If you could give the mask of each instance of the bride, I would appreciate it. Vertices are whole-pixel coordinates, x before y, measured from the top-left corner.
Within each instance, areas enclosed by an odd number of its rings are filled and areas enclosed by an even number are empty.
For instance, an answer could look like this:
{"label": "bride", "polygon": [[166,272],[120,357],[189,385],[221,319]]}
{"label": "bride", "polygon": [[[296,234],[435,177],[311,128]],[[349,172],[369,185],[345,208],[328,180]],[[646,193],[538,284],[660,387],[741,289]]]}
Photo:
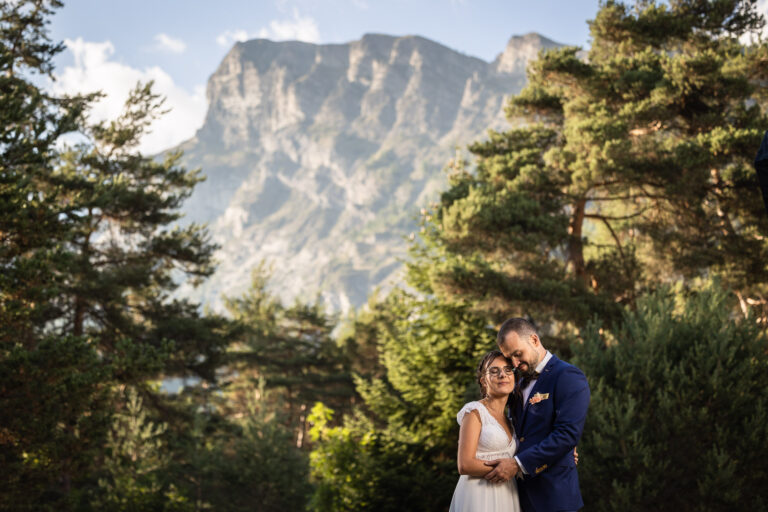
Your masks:
{"label": "bride", "polygon": [[493,483],[482,478],[493,469],[483,462],[504,458],[513,458],[518,444],[504,413],[504,409],[510,393],[514,391],[514,368],[499,350],[493,350],[484,356],[477,369],[477,379],[482,391],[483,399],[465,404],[456,416],[460,427],[458,454],[458,469],[461,476],[454,492],[449,512],[503,512],[521,512],[515,478],[503,483]]}

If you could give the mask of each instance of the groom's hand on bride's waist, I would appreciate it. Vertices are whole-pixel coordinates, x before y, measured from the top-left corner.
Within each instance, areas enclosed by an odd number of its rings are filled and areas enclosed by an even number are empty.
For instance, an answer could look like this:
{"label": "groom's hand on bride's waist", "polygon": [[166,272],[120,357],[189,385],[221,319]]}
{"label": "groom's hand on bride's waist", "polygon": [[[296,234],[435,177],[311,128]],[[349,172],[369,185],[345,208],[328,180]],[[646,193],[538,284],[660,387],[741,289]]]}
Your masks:
{"label": "groom's hand on bride's waist", "polygon": [[492,483],[500,483],[508,481],[516,475],[520,470],[520,469],[515,459],[505,458],[485,462],[484,465],[495,468],[483,477]]}

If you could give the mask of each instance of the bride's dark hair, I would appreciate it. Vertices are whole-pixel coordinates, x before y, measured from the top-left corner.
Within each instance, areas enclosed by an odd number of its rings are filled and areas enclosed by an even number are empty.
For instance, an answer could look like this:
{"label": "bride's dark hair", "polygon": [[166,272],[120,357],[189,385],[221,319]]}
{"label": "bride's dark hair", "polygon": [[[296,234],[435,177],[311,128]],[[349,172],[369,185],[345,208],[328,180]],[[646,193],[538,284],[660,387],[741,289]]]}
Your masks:
{"label": "bride's dark hair", "polygon": [[483,381],[483,379],[489,366],[496,358],[501,357],[505,359],[511,367],[511,363],[500,350],[494,349],[486,354],[481,360],[477,368],[476,375],[477,382],[480,387],[481,393],[481,398],[487,398],[487,388]]}

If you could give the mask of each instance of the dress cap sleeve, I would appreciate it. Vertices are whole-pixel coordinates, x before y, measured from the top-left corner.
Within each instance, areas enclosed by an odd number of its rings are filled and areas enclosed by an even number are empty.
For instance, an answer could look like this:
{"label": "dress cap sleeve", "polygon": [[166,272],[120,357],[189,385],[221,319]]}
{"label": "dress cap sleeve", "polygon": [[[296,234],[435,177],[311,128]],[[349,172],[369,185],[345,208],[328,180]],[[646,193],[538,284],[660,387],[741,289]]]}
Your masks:
{"label": "dress cap sleeve", "polygon": [[466,414],[472,411],[477,410],[480,416],[481,423],[485,423],[485,414],[487,414],[487,409],[481,403],[477,401],[473,401],[466,404],[461,408],[457,415],[457,423],[461,426],[463,420]]}

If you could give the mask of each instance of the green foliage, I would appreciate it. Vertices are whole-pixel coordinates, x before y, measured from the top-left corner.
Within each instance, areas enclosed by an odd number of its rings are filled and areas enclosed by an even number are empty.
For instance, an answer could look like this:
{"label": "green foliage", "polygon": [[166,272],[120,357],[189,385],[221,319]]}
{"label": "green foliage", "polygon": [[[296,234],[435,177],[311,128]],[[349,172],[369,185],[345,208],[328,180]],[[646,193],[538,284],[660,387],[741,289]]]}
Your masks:
{"label": "green foliage", "polygon": [[[129,367],[121,365],[117,378],[124,382],[138,382],[165,370],[169,373],[193,372],[210,379],[223,349],[221,341],[226,336],[211,336],[212,332],[225,330],[225,322],[212,317],[201,319],[195,304],[170,299],[180,270],[195,281],[212,273],[211,255],[214,248],[200,226],[177,227],[171,224],[180,218],[179,207],[200,179],[197,172],[190,172],[178,165],[180,153],[170,154],[159,160],[141,155],[134,149],[151,122],[162,114],[162,100],[152,92],[150,84],[136,86],[129,96],[122,114],[116,121],[83,127],[90,140],[64,153],[54,174],[69,223],[69,243],[65,246],[70,263],[66,281],[58,300],[63,320],[60,329],[77,335],[88,333],[98,340],[100,349],[109,357],[119,358],[118,345],[126,338],[134,351],[167,355],[159,365],[140,357]],[[173,350],[167,350],[168,340],[173,342]]]}
{"label": "green foliage", "polygon": [[267,394],[262,385],[258,391],[252,391],[247,398],[244,412],[237,418],[224,418],[214,412],[196,414],[189,429],[175,435],[173,450],[175,459],[168,469],[185,495],[194,498],[195,510],[238,511],[251,511],[256,506],[263,511],[303,510],[308,501],[311,490],[307,455],[296,446],[292,431],[284,426],[279,416],[266,412],[262,401]]}
{"label": "green foliage", "polygon": [[473,314],[468,308],[446,305],[432,299],[420,299],[404,292],[396,291],[386,299],[390,317],[388,328],[379,333],[379,357],[385,372],[384,379],[356,379],[357,388],[371,416],[381,422],[389,436],[409,443],[414,442],[447,451],[453,457],[454,444],[449,438],[457,429],[455,415],[467,398],[479,393],[474,377],[474,370],[478,359],[494,345],[493,332],[486,328],[484,321]]}
{"label": "green foliage", "polygon": [[76,490],[84,472],[88,472],[105,441],[105,431],[110,422],[109,397],[103,383],[109,376],[109,371],[101,364],[93,345],[78,337],[44,338],[33,348],[27,348],[19,344],[7,348],[0,358],[0,484],[0,509],[7,510],[61,510],[65,500]]}
{"label": "green foliage", "polygon": [[[162,113],[162,102],[148,84],[135,87],[123,115],[113,122],[90,125],[83,114],[97,94],[67,98],[52,97],[35,84],[52,73],[52,59],[64,47],[47,39],[46,22],[61,1],[22,0],[0,3],[0,337],[0,457],[2,461],[0,509],[83,510],[101,501],[96,479],[102,471],[114,401],[107,391],[118,385],[130,384],[140,388],[156,410],[164,410],[160,399],[145,383],[169,375],[195,374],[211,380],[228,340],[228,324],[220,317],[199,315],[198,305],[170,298],[179,280],[203,278],[211,272],[211,245],[203,228],[173,226],[180,216],[178,208],[201,178],[178,165],[180,154],[156,160],[142,155],[135,148],[151,122]],[[117,475],[108,489],[117,496],[150,495],[152,487],[141,479]],[[85,137],[83,143],[67,149],[61,136],[74,131]],[[118,498],[114,503],[130,503],[134,498]]]}
{"label": "green foliage", "polygon": [[357,310],[351,310],[347,316],[340,321],[336,328],[336,335],[337,343],[350,362],[350,368],[354,376],[369,378],[380,377],[383,373],[383,369],[380,363],[378,346],[379,332],[383,329],[388,329],[391,322],[391,312],[385,301],[381,300],[380,290],[375,290],[369,297],[366,306]]}
{"label": "green foliage", "polygon": [[[560,142],[557,131],[542,125],[501,133],[491,132],[489,140],[473,144],[470,149],[478,158],[475,172],[468,172],[466,161],[453,162],[450,177],[450,188],[443,193],[440,203],[422,215],[423,234],[419,242],[412,245],[409,281],[423,293],[433,294],[445,301],[468,305],[493,323],[511,315],[529,315],[540,321],[583,324],[595,311],[607,316],[617,315],[616,296],[589,288],[579,266],[584,265],[580,225],[573,224],[580,214],[574,208],[581,208],[566,191],[572,178],[567,170],[551,168],[546,157]],[[550,335],[557,336],[554,328]]]}
{"label": "green foliage", "polygon": [[212,475],[209,481],[220,482],[219,492],[209,494],[218,497],[219,507],[213,502],[215,510],[234,510],[241,511],[252,510],[254,503],[258,503],[260,509],[269,512],[303,509],[308,499],[310,488],[308,481],[308,467],[306,455],[296,447],[292,431],[286,428],[277,420],[254,411],[243,424],[241,435],[233,440],[227,438],[225,448],[218,453],[225,456],[214,461],[214,466],[218,466],[218,479]]}
{"label": "green foliage", "polygon": [[97,353],[90,340],[71,336],[53,337],[45,329],[58,315],[55,301],[63,281],[62,270],[68,264],[60,245],[67,236],[56,191],[51,179],[56,153],[54,145],[61,135],[76,129],[88,98],[52,98],[33,84],[33,78],[50,76],[52,59],[63,47],[50,42],[46,34],[46,18],[61,5],[58,1],[20,1],[0,3],[0,402],[0,507],[6,510],[19,509],[58,510],[72,491],[79,476],[97,452],[108,413],[103,410],[106,401],[100,383],[110,376],[110,370],[99,365]]}
{"label": "green foliage", "polygon": [[[469,146],[475,164],[456,159],[449,167],[449,186],[437,203],[422,211],[422,234],[412,243],[408,272],[409,293],[398,289],[380,303],[373,326],[360,321],[354,327],[378,348],[379,368],[355,382],[363,403],[339,426],[329,426],[331,411],[320,406],[314,410],[312,469],[317,486],[313,504],[315,510],[445,509],[455,483],[455,411],[473,396],[472,372],[480,354],[493,346],[488,327],[509,316],[531,316],[543,329],[545,346],[566,357],[572,351],[593,385],[593,402],[583,442],[581,477],[588,507],[603,510],[713,510],[764,509],[758,490],[765,475],[766,339],[753,315],[760,315],[768,282],[768,225],[750,164],[766,125],[767,43],[744,45],[738,39],[763,26],[754,2],[681,0],[670,2],[603,3],[592,25],[592,45],[587,58],[575,47],[545,53],[529,67],[529,86],[509,103],[508,114],[515,128]],[[719,275],[732,296],[715,286],[693,293],[707,275]],[[614,327],[602,333],[589,325],[595,320]],[[666,285],[682,280],[687,286],[671,293]],[[572,342],[581,331],[584,345]],[[738,296],[740,308],[727,299]]]}
{"label": "green foliage", "polygon": [[575,361],[588,376],[593,393],[585,434],[579,449],[581,453],[580,478],[589,510],[697,510],[706,511],[763,510],[767,505],[763,489],[768,473],[768,449],[764,441],[768,432],[768,359],[766,331],[753,317],[738,319],[733,316],[732,296],[715,283],[698,292],[663,290],[641,299],[636,311],[627,311],[621,324],[606,331],[593,324],[584,334],[583,343],[574,344]]}
{"label": "green foliage", "polygon": [[119,511],[145,511],[149,510],[168,511],[194,510],[187,499],[179,494],[173,483],[168,482],[165,474],[169,461],[162,436],[166,429],[166,424],[157,424],[148,419],[142,400],[135,388],[128,388],[124,393],[124,410],[119,410],[115,413],[112,427],[108,433],[103,466],[106,476],[98,480],[102,492],[96,496],[94,506],[103,509]]}
{"label": "green foliage", "polygon": [[394,440],[385,434],[371,432],[370,425],[350,423],[346,425],[333,427],[328,424],[334,412],[318,403],[313,409],[309,419],[313,424],[310,434],[317,447],[311,454],[312,477],[317,481],[317,487],[309,509],[319,511],[344,511],[373,510],[389,511],[408,510],[441,510],[447,508],[456,477],[451,470],[455,468],[453,460],[446,459],[422,443],[411,443]]}
{"label": "green foliage", "polygon": [[462,404],[480,396],[474,378],[474,368],[480,356],[493,346],[493,332],[467,308],[416,297],[401,291],[395,291],[380,302],[370,302],[368,313],[359,316],[354,328],[364,337],[376,339],[381,367],[366,377],[358,376],[355,383],[364,403],[339,426],[331,426],[332,410],[318,404],[310,417],[313,448],[311,459],[313,478],[317,486],[313,501],[314,510],[439,510],[447,507],[458,477],[455,465],[457,425],[455,416]]}
{"label": "green foliage", "polygon": [[490,132],[488,140],[469,146],[477,161],[471,172],[463,160],[452,163],[449,189],[443,193],[440,203],[423,214],[424,234],[413,250],[417,278],[410,278],[425,293],[433,293],[447,301],[467,301],[495,322],[511,315],[530,315],[549,331],[550,341],[563,341],[574,327],[583,327],[593,314],[616,319],[622,303],[632,306],[638,295],[660,283],[715,272],[742,297],[742,304],[762,304],[768,282],[768,221],[763,212],[751,163],[768,120],[765,109],[766,43],[743,46],[738,38],[760,28],[763,22],[752,1],[680,1],[667,4],[606,2],[591,23],[592,43],[587,59],[575,47],[546,52],[529,67],[528,86],[509,103],[508,114],[513,122],[529,124],[505,133]]}
{"label": "green foliage", "polygon": [[[235,322],[199,313],[197,304],[171,298],[180,278],[198,282],[211,274],[213,246],[202,226],[178,227],[179,207],[202,178],[180,166],[180,153],[149,159],[135,148],[164,105],[148,84],[136,86],[118,120],[92,125],[82,116],[96,95],[55,99],[39,89],[30,76],[50,74],[52,59],[63,47],[46,39],[45,21],[61,3],[55,0],[22,0],[0,4],[0,450],[0,509],[243,510],[293,510],[309,505],[315,510],[445,510],[455,484],[456,410],[478,394],[473,376],[478,357],[493,346],[494,324],[508,315],[530,315],[545,328],[545,344],[561,353],[572,350],[593,384],[593,401],[582,449],[582,480],[588,506],[598,509],[765,509],[759,490],[766,477],[766,337],[752,313],[766,317],[768,227],[749,163],[767,122],[768,44],[743,45],[740,39],[763,25],[753,0],[604,2],[591,26],[592,44],[587,60],[575,47],[547,53],[529,68],[529,86],[509,103],[508,114],[515,128],[469,146],[474,162],[454,161],[441,201],[422,212],[422,235],[411,246],[407,289],[376,298],[342,326],[317,303],[284,305],[267,292],[267,272],[258,268],[250,292],[226,302]],[[150,385],[168,376],[195,376],[204,380],[176,396],[165,396]],[[739,299],[740,316],[718,285],[693,293],[701,277],[716,273]],[[62,134],[75,131],[85,136],[83,143],[57,151]],[[671,291],[662,284],[682,279],[687,287]],[[111,390],[128,388],[128,396],[113,397]],[[305,448],[311,447],[311,485]],[[588,325],[595,317],[610,329]],[[581,329],[583,341],[569,345]]]}
{"label": "green foliage", "polygon": [[51,60],[64,47],[50,42],[45,31],[46,19],[61,2],[55,1],[33,1],[3,2],[0,6],[0,232],[2,239],[0,251],[0,339],[2,343],[31,340],[57,312],[51,303],[56,296],[62,276],[56,271],[66,263],[62,258],[60,244],[66,237],[55,188],[51,183],[53,160],[56,154],[54,144],[61,135],[76,129],[87,98],[54,98],[44,93],[31,81],[34,76],[50,76]]}
{"label": "green foliage", "polygon": [[229,405],[232,414],[246,409],[249,392],[261,381],[266,382],[266,388],[271,391],[269,409],[280,412],[289,427],[295,431],[300,446],[303,442],[309,405],[319,400],[347,411],[354,394],[351,372],[351,354],[344,353],[340,345],[332,338],[331,333],[335,326],[335,319],[324,311],[320,303],[310,305],[297,302],[288,308],[266,290],[270,272],[262,265],[253,270],[252,288],[239,298],[226,300],[227,309],[239,327],[239,336],[228,352],[228,372],[231,376],[226,386],[227,392],[232,398]]}

